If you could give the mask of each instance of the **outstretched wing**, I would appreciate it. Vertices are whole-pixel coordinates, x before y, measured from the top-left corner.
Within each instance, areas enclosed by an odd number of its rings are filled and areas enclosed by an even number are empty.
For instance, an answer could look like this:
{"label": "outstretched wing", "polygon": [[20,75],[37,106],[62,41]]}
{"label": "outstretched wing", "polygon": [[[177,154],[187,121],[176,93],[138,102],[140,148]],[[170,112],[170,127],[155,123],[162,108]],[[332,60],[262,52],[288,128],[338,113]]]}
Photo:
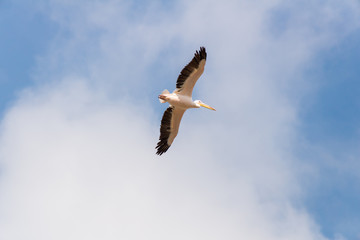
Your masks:
{"label": "outstretched wing", "polygon": [[159,142],[158,142],[156,147],[157,151],[156,154],[161,155],[167,151],[171,145],[173,141],[177,135],[181,120],[184,113],[186,109],[181,108],[177,108],[173,106],[169,106],[171,107],[167,108],[163,115],[161,122],[160,133]]}
{"label": "outstretched wing", "polygon": [[206,59],[207,55],[206,50],[204,47],[200,47],[200,50],[196,52],[192,60],[184,67],[179,76],[177,80],[176,86],[175,93],[180,93],[183,95],[192,96],[192,92],[195,84],[204,71],[204,67],[206,62]]}

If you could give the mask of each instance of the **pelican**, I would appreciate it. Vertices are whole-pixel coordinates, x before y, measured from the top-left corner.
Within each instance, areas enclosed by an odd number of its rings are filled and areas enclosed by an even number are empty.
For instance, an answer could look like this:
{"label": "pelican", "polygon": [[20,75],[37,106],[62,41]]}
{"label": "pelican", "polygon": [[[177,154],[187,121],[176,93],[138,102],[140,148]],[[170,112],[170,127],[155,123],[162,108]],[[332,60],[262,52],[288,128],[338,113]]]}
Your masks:
{"label": "pelican", "polygon": [[159,142],[158,142],[156,147],[157,151],[156,154],[161,155],[167,151],[173,142],[178,133],[179,128],[182,117],[185,111],[190,108],[197,108],[204,107],[212,110],[216,110],[199,100],[192,101],[192,92],[195,84],[204,71],[204,67],[206,62],[207,53],[204,47],[200,47],[200,50],[195,52],[193,59],[185,66],[178,77],[176,84],[176,88],[171,94],[166,88],[158,97],[161,104],[167,102],[171,105],[165,110],[161,121]]}

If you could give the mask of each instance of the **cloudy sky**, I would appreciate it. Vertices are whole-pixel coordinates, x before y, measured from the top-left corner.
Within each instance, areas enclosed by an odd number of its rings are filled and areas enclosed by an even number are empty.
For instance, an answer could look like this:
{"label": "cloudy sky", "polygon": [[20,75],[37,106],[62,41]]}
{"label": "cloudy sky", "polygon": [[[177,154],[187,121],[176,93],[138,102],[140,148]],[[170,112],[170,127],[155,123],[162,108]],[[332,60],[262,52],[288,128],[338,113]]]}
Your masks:
{"label": "cloudy sky", "polygon": [[[360,239],[360,49],[360,2],[356,0],[223,0],[134,1],[122,0],[40,0],[32,2],[1,0],[0,8],[0,240],[91,239],[179,239],[330,240]],[[203,109],[189,110],[184,116],[179,134],[170,150],[159,158],[155,153],[160,121],[167,104],[160,104],[156,96],[165,88],[173,90],[178,73],[201,45],[207,47],[208,59],[204,74],[197,84],[193,96],[216,108],[216,112]]]}

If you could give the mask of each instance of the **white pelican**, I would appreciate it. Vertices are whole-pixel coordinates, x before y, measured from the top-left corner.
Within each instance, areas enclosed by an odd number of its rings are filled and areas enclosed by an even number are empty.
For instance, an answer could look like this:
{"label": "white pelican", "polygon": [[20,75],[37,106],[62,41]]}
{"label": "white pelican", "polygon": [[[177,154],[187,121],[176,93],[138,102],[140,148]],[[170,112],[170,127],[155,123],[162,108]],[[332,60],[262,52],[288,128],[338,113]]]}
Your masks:
{"label": "white pelican", "polygon": [[204,47],[200,47],[200,51],[197,50],[192,60],[184,67],[179,76],[176,83],[176,88],[172,94],[166,88],[158,97],[160,102],[163,103],[167,102],[171,105],[166,110],[163,115],[161,122],[159,142],[158,142],[156,147],[157,151],[156,154],[161,155],[167,151],[177,135],[181,119],[185,111],[189,108],[197,108],[204,107],[215,111],[215,109],[204,103],[199,100],[192,101],[192,92],[195,84],[203,72],[206,61],[207,54]]}

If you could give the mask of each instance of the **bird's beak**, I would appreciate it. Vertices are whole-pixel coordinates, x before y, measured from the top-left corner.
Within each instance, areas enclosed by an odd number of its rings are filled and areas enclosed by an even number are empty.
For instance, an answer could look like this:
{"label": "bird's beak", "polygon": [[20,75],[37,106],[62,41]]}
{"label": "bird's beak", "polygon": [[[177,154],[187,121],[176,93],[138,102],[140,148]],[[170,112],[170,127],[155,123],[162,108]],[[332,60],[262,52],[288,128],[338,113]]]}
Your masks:
{"label": "bird's beak", "polygon": [[216,111],[214,108],[206,104],[202,103],[198,104],[203,107],[208,108],[208,109]]}

